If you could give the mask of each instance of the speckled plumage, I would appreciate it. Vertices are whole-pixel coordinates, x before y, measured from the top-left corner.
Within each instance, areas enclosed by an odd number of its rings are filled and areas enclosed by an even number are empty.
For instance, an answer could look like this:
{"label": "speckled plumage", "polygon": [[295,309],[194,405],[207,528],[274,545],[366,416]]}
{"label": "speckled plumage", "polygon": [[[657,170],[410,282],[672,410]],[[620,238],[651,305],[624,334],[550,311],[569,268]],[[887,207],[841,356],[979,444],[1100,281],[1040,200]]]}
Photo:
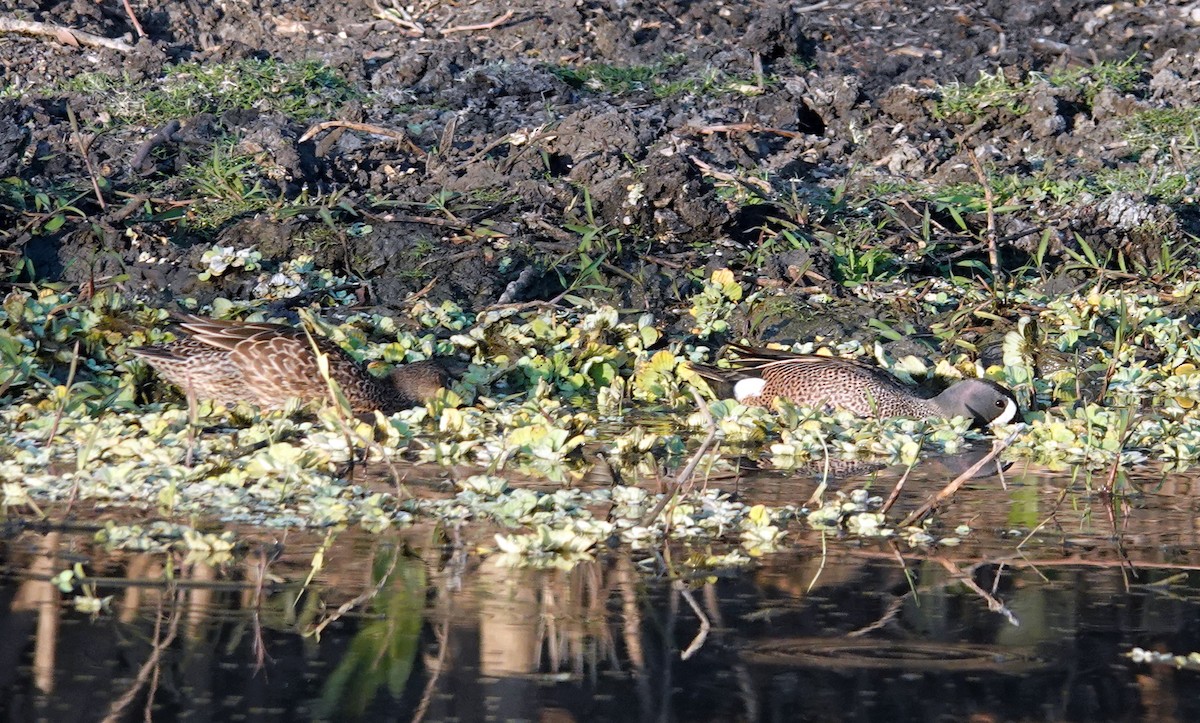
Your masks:
{"label": "speckled plumage", "polygon": [[926,398],[884,370],[855,360],[815,355],[794,354],[782,351],[731,345],[742,357],[733,361],[735,368],[693,365],[699,375],[710,380],[734,385],[734,396],[745,405],[768,407],[775,398],[782,397],[804,406],[838,408],[863,416],[926,418],[968,417],[978,426],[985,426],[998,420],[1002,423],[1020,420],[1020,411],[1010,391],[999,384],[984,379],[968,379],[956,383],[935,397]]}
{"label": "speckled plumage", "polygon": [[337,345],[325,338],[307,335],[304,330],[277,324],[219,320],[190,315],[179,315],[178,323],[185,336],[167,344],[130,350],[153,366],[163,377],[199,399],[210,399],[231,406],[242,400],[266,409],[281,409],[294,397],[306,402],[328,402],[331,398],[330,391],[319,370],[316,349],[329,358],[329,376],[336,382],[356,414],[378,409],[387,413],[425,402],[446,382],[445,371],[434,361],[419,362],[396,368],[387,380],[373,377]]}

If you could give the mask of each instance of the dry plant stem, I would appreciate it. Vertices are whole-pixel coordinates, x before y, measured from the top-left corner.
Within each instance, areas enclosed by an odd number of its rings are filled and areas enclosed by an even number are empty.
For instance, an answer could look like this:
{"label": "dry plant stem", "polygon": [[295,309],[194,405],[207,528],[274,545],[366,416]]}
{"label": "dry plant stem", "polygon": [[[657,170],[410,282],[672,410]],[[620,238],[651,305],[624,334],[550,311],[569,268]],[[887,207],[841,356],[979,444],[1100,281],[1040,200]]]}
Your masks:
{"label": "dry plant stem", "polygon": [[[1066,497],[1069,487],[1064,487],[1060,492],[1058,498],[1055,502],[1050,513],[1021,540],[1015,548],[1018,553],[1022,554],[1022,558],[1028,560],[1028,558],[1024,558],[1021,548],[1028,542],[1043,528],[1056,519],[1058,511]],[[1049,582],[1049,578],[1045,575],[1034,565],[1033,568],[1037,575],[1042,578],[1043,582]]]}
{"label": "dry plant stem", "polygon": [[[176,637],[185,593],[181,587],[176,594],[166,637],[160,640],[162,617],[162,606],[160,601],[155,621],[154,644],[146,661],[140,668],[133,684],[120,699],[114,702],[108,713],[102,720],[106,723],[117,723],[126,719],[124,715],[125,711],[152,677],[157,680],[160,660],[163,653],[173,642]],[[147,699],[145,720],[152,720],[151,709],[154,697],[153,689]]]}
{"label": "dry plant stem", "polygon": [[120,209],[108,215],[107,220],[112,223],[118,223],[128,218],[138,211],[145,204],[150,200],[149,194],[136,194],[129,197],[125,204]]}
{"label": "dry plant stem", "polygon": [[912,470],[916,467],[917,462],[915,459],[906,469],[903,475],[897,482],[888,498],[880,510],[882,514],[886,515],[894,505],[901,493]]}
{"label": "dry plant stem", "polygon": [[910,593],[906,593],[902,596],[896,597],[888,606],[881,617],[873,623],[858,629],[846,633],[846,637],[851,638],[860,637],[880,629],[896,618],[902,609]]}
{"label": "dry plant stem", "polygon": [[683,264],[668,260],[661,257],[648,254],[644,254],[639,257],[645,261],[662,266],[678,270],[687,268]]}
{"label": "dry plant stem", "polygon": [[[61,404],[57,405],[55,417],[49,434],[44,447],[50,447],[53,443],[56,437],[58,429],[65,411],[67,401],[65,397]],[[79,357],[80,341],[76,340],[73,351],[72,359],[69,369],[68,377],[65,383],[65,389],[68,396],[70,391],[77,368]]]}
{"label": "dry plant stem", "polygon": [[34,21],[27,21],[0,17],[0,33],[16,33],[52,37],[67,45],[80,45],[104,48],[121,52],[131,52],[134,48],[129,43],[96,35],[75,29]]}
{"label": "dry plant stem", "polygon": [[630,282],[636,286],[642,286],[644,282],[640,279],[612,264],[607,262],[602,262],[600,267],[612,274],[623,278]]}
{"label": "dry plant stem", "polygon": [[639,522],[643,526],[647,526],[653,523],[666,507],[675,497],[678,492],[692,476],[701,459],[715,442],[718,430],[706,404],[696,391],[692,388],[691,392],[703,415],[708,426],[708,434],[694,454],[674,481],[673,488],[663,496],[652,510]]}
{"label": "dry plant stem", "polygon": [[537,300],[507,304],[496,304],[480,310],[484,312],[505,309],[546,308],[556,308],[560,303],[569,293],[569,290],[560,293],[548,301]]}
{"label": "dry plant stem", "polygon": [[[1031,568],[1062,569],[1080,568],[1088,570],[1112,570],[1129,563],[1122,560],[1107,559],[1097,560],[1092,553],[1082,551],[1066,555],[1058,555],[1042,558],[1033,558],[1020,554],[1016,554],[990,557],[982,563],[977,555],[967,552],[960,559],[944,552],[926,554],[910,550],[904,554],[906,561],[916,563],[945,558],[963,565],[1005,565],[1015,570],[1023,570]],[[881,562],[895,559],[899,556],[894,552],[875,549],[864,549],[846,550],[839,547],[830,558],[836,563],[844,563],[847,558],[857,561],[863,560]],[[1161,560],[1156,557],[1157,550],[1153,553],[1147,552],[1133,562],[1141,569],[1200,572],[1200,564],[1182,564],[1177,560]]]}
{"label": "dry plant stem", "polygon": [[342,605],[335,611],[319,623],[301,634],[305,637],[314,637],[319,640],[320,635],[327,626],[339,619],[348,612],[377,596],[391,579],[403,552],[397,547],[390,566],[373,588],[359,595]]}
{"label": "dry plant stem", "polygon": [[773,190],[768,182],[761,179],[750,177],[739,177],[731,173],[720,171],[693,154],[688,157],[704,175],[723,181],[752,187],[763,194],[772,194]]}
{"label": "dry plant stem", "polygon": [[814,505],[819,503],[824,492],[827,488],[831,467],[831,460],[828,447],[827,440],[822,433],[821,440],[823,452],[823,469],[821,481],[807,500],[806,505]]}
{"label": "dry plant stem", "polygon": [[122,0],[124,9],[138,37],[143,38],[147,36],[140,23],[135,15],[131,6],[129,0]]}
{"label": "dry plant stem", "polygon": [[961,487],[968,480],[981,468],[992,461],[996,456],[1013,442],[1024,428],[1019,427],[1003,440],[995,442],[991,451],[950,483],[931,499],[904,519],[898,526],[902,528],[918,524],[948,499],[954,496]]}
{"label": "dry plant stem", "polygon": [[672,489],[665,494],[647,516],[642,520],[641,525],[646,526],[652,524],[663,511],[676,497],[683,485],[692,475],[701,458],[708,450],[715,440],[717,432],[715,428],[708,433],[706,438],[672,485]]}
{"label": "dry plant stem", "polygon": [[424,718],[432,701],[440,675],[445,666],[447,655],[450,624],[448,617],[434,632],[438,640],[438,652],[437,663],[426,684],[416,710],[412,718],[412,723],[420,723]]}
{"label": "dry plant stem", "polygon": [[471,25],[454,26],[446,28],[440,31],[443,36],[461,32],[472,32],[493,29],[505,23],[512,18],[514,14],[514,10],[509,10],[502,15],[486,23]]}
{"label": "dry plant stem", "polygon": [[414,223],[452,229],[456,231],[464,231],[468,229],[468,224],[455,220],[424,216],[400,214],[386,214],[386,220],[401,223]]}
{"label": "dry plant stem", "polygon": [[301,143],[310,140],[322,131],[332,128],[345,128],[390,138],[407,146],[412,152],[420,157],[424,157],[427,155],[425,151],[414,144],[406,133],[378,125],[348,121],[334,120],[318,123],[312,126],[297,140]]}
{"label": "dry plant stem", "polygon": [[951,561],[945,558],[939,557],[937,561],[960,582],[985,600],[990,611],[998,613],[1005,617],[1014,627],[1019,627],[1020,624],[1013,612],[1001,601],[984,590],[968,575],[961,570]]}
{"label": "dry plant stem", "polygon": [[1117,528],[1113,506],[1116,501],[1115,497],[1109,496],[1109,503],[1104,506],[1111,530],[1111,537],[1116,548],[1117,558],[1121,563],[1120,569],[1122,574],[1123,589],[1127,594],[1131,588],[1130,577],[1140,577],[1137,570],[1129,556],[1124,544],[1124,537]]}
{"label": "dry plant stem", "polygon": [[985,194],[987,229],[986,235],[988,247],[989,262],[995,282],[998,284],[1000,279],[1000,267],[999,267],[994,206],[994,195],[989,182],[976,153],[972,151],[967,151],[973,167]]}
{"label": "dry plant stem", "polygon": [[174,139],[174,135],[181,129],[180,120],[172,119],[142,143],[137,150],[130,162],[130,166],[135,172],[144,173],[143,166],[154,149],[169,142]]}
{"label": "dry plant stem", "polygon": [[[1007,565],[1004,563],[999,563],[996,567],[992,585],[990,592],[993,596],[997,595],[1001,583],[1003,579],[1003,575],[1007,572]],[[1034,571],[1040,574],[1040,571]]]}
{"label": "dry plant stem", "polygon": [[806,593],[811,592],[825,568],[828,558],[827,537],[826,532],[822,529],[820,538],[821,540],[821,561],[819,567],[814,573],[806,589]]}
{"label": "dry plant stem", "polygon": [[254,635],[253,644],[253,650],[255,657],[255,672],[261,671],[264,667],[267,659],[265,638],[263,634],[262,615],[262,606],[265,595],[265,584],[268,571],[274,556],[268,554],[261,546],[258,550],[258,560],[256,561],[255,578],[250,606],[253,612],[252,617],[252,626]]}
{"label": "dry plant stem", "polygon": [[730,133],[728,134],[755,132],[772,134],[787,138],[803,138],[805,134],[755,123],[745,122],[744,123],[722,124],[716,124],[699,127],[693,130],[704,135],[710,135],[720,133]]}
{"label": "dry plant stem", "polygon": [[67,112],[70,125],[80,154],[83,160],[89,176],[97,202],[101,210],[106,210],[106,204],[101,193],[96,174],[81,136],[75,114],[71,105],[67,104]]}
{"label": "dry plant stem", "polygon": [[[67,497],[67,502],[64,513],[64,518],[69,518],[72,512],[74,504],[77,501],[80,489],[80,480],[76,479],[73,483],[70,491]],[[69,390],[72,385],[78,359],[78,352],[80,343],[77,339],[75,346],[71,365],[66,387]],[[45,445],[49,447],[55,435],[65,409],[65,402],[56,415],[50,438]],[[34,509],[40,514],[42,513],[35,505]],[[79,450],[75,453],[78,455]]]}
{"label": "dry plant stem", "polygon": [[[1129,408],[1124,416],[1123,423],[1123,427],[1120,436],[1120,443],[1112,464],[1110,468],[1104,484],[1100,490],[1101,494],[1111,495],[1115,485],[1116,478],[1119,472],[1121,457],[1121,452],[1125,447],[1131,437],[1134,430],[1130,422],[1133,415],[1133,409]],[[1110,365],[1110,370],[1114,369],[1114,365]]]}
{"label": "dry plant stem", "polygon": [[703,645],[711,628],[708,618],[694,598],[692,591],[687,588],[682,581],[676,580],[674,585],[684,599],[689,605],[700,621],[700,627],[688,648],[681,652],[680,656],[681,660],[687,660],[699,650]]}

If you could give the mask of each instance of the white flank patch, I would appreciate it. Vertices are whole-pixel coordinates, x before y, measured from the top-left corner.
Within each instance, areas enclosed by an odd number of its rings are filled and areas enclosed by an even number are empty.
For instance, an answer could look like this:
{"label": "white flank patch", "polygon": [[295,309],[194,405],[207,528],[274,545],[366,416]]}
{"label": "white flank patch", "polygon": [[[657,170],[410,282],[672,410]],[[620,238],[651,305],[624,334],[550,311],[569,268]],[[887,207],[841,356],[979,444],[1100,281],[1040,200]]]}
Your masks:
{"label": "white flank patch", "polygon": [[737,401],[741,402],[746,400],[747,398],[760,396],[766,384],[766,380],[762,378],[747,378],[739,381],[734,385],[734,396]]}
{"label": "white flank patch", "polygon": [[1005,408],[1003,412],[988,425],[990,426],[1009,424],[1016,416],[1018,410],[1016,403],[1011,399],[1007,399]]}

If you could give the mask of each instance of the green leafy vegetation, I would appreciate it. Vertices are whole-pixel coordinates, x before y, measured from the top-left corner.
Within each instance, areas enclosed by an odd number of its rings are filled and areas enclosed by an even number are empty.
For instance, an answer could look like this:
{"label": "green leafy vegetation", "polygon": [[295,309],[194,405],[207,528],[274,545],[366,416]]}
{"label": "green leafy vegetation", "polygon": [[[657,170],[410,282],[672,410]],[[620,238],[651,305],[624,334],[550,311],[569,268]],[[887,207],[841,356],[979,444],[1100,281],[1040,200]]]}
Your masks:
{"label": "green leafy vegetation", "polygon": [[621,66],[604,63],[591,63],[578,66],[549,66],[550,72],[575,88],[613,95],[624,95],[640,92],[651,92],[657,97],[662,98],[685,94],[712,94],[735,93],[754,95],[763,92],[764,87],[749,79],[734,77],[712,68],[699,76],[671,79],[667,79],[671,72],[682,66],[685,60],[684,55],[672,55],[657,64]]}
{"label": "green leafy vegetation", "polygon": [[117,120],[128,123],[155,125],[174,119],[189,118],[199,113],[221,114],[233,110],[255,110],[280,113],[297,120],[334,115],[343,104],[358,96],[358,92],[336,71],[317,61],[280,62],[275,60],[244,59],[230,63],[183,63],[166,67],[166,77],[153,81],[134,81],[127,76],[118,76],[102,73],[88,73],[77,76],[62,84],[65,90],[91,95]]}
{"label": "green leafy vegetation", "polygon": [[182,178],[188,185],[179,195],[185,198],[195,196],[196,202],[190,206],[187,217],[188,223],[202,229],[215,229],[232,219],[268,209],[277,203],[278,197],[264,188],[264,182],[268,182],[261,159],[257,155],[240,151],[236,139],[230,138],[214,144],[211,154],[200,163],[191,165],[184,169]]}
{"label": "green leafy vegetation", "polygon": [[[786,546],[789,520],[866,537],[894,535],[921,546],[935,538],[902,531],[872,499],[852,495],[832,506],[748,508],[713,488],[680,496],[667,529],[643,522],[655,499],[647,489],[621,485],[588,491],[570,487],[592,464],[584,451],[605,419],[609,459],[628,483],[656,479],[662,464],[680,464],[697,436],[711,429],[718,445],[710,464],[719,470],[744,455],[777,469],[793,469],[839,457],[913,465],[923,454],[957,452],[986,438],[963,420],[863,419],[841,412],[777,403],[774,409],[746,407],[724,398],[697,406],[691,389],[706,390],[689,364],[715,361],[711,344],[735,328],[733,322],[772,306],[786,314],[788,300],[761,289],[748,294],[731,271],[718,268],[687,300],[693,328],[671,338],[654,315],[583,302],[524,311],[506,308],[471,314],[449,302],[417,301],[407,312],[409,332],[391,318],[356,313],[339,325],[313,319],[313,327],[366,360],[399,360],[458,354],[470,364],[443,395],[423,406],[366,421],[338,416],[332,409],[301,419],[239,407],[233,424],[208,427],[194,441],[199,464],[186,463],[188,416],[179,396],[161,391],[146,399],[146,370],[128,354],[129,347],[168,339],[161,312],[106,287],[85,298],[56,287],[14,289],[0,307],[0,484],[7,506],[39,507],[70,486],[84,497],[118,505],[150,499],[175,515],[204,515],[235,508],[245,521],[295,527],[359,525],[374,533],[423,518],[460,521],[465,513],[501,526],[492,554],[503,564],[566,568],[590,558],[614,535],[635,544],[667,535],[693,541],[732,541],[750,556]],[[893,357],[876,344],[818,336],[797,342],[793,351],[839,355],[879,364],[904,380],[954,379],[982,372],[1019,393],[1027,414],[1005,455],[1045,464],[1127,469],[1153,458],[1182,468],[1200,462],[1200,420],[1188,412],[1200,401],[1200,349],[1181,311],[1200,303],[1197,274],[1158,286],[1095,273],[1108,262],[1080,238],[1072,262],[1094,279],[1078,293],[1050,297],[1020,282],[998,299],[995,291],[968,280],[927,279],[919,287],[886,280],[846,286],[863,299],[896,298],[909,312],[897,320],[874,318],[863,329],[879,340],[925,343],[930,355]],[[490,471],[458,480],[458,494],[448,499],[421,499],[345,485],[337,471],[355,453],[380,462],[471,466]],[[962,340],[964,327],[987,322],[1002,330],[1003,356],[981,370],[982,350]],[[510,474],[526,474],[566,484],[562,491],[537,491],[508,484]],[[208,259],[228,273],[255,273],[228,260],[254,256],[215,249]],[[227,556],[229,542],[191,536],[189,545]],[[838,302],[812,293],[808,303],[838,315]],[[881,277],[860,259],[845,263],[867,278]],[[153,535],[112,529],[109,540]],[[234,314],[236,305],[220,300],[211,313]],[[220,416],[221,408],[205,402],[201,414]],[[588,511],[598,506],[611,511],[602,520]]]}
{"label": "green leafy vegetation", "polygon": [[1188,108],[1159,108],[1139,111],[1128,120],[1128,138],[1134,150],[1140,152],[1152,149],[1162,150],[1172,148],[1192,154],[1200,153],[1200,108],[1190,107]]}
{"label": "green leafy vegetation", "polygon": [[1056,72],[1049,75],[1030,73],[1022,80],[1013,80],[1000,71],[993,73],[981,72],[978,80],[971,84],[954,83],[940,87],[940,96],[934,108],[934,117],[945,118],[962,116],[975,119],[990,109],[1002,109],[1014,115],[1022,115],[1029,111],[1028,100],[1030,95],[1039,85],[1076,90],[1083,95],[1087,103],[1092,103],[1101,90],[1107,88],[1123,93],[1134,88],[1143,70],[1130,59],[1120,62],[1102,62],[1087,68],[1075,68]]}

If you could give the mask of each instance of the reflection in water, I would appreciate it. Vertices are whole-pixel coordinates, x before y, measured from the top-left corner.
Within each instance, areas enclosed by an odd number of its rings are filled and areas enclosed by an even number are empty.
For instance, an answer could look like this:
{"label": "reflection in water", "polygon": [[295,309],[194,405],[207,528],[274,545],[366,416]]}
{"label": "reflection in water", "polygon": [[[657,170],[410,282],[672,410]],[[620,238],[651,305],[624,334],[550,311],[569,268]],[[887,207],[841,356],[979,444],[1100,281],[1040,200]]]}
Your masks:
{"label": "reflection in water", "polygon": [[[763,558],[751,571],[696,578],[687,561],[709,551],[670,547],[663,555],[618,549],[568,572],[500,569],[474,552],[491,534],[416,527],[382,537],[349,530],[327,537],[292,533],[282,540],[244,529],[243,537],[262,541],[236,563],[214,567],[171,556],[100,551],[87,532],[25,532],[0,544],[0,711],[4,719],[129,719],[196,717],[269,719],[633,721],[842,720],[1196,720],[1200,704],[1194,673],[1134,664],[1123,655],[1134,646],[1185,653],[1200,648],[1200,613],[1189,552],[1197,547],[1190,479],[1166,476],[1141,485],[1142,497],[1097,498],[1024,468],[1007,470],[1007,489],[995,476],[974,480],[938,518],[944,536],[961,524],[973,528],[957,546],[923,550],[896,543],[838,541],[801,525],[789,531],[792,552]],[[82,563],[113,612],[95,617],[75,610],[50,580],[76,562]],[[750,503],[768,496],[797,501],[812,493],[813,477],[745,475],[737,492]],[[914,508],[951,477],[952,471],[909,483],[899,507]],[[874,484],[884,495],[902,470],[875,470]],[[693,656],[681,658],[706,623],[711,627]]]}
{"label": "reflection in water", "polygon": [[[62,535],[54,531],[42,538],[29,569],[30,574],[19,584],[11,604],[11,621],[14,626],[27,627],[31,616],[34,622],[34,649],[32,662],[33,684],[40,693],[51,694],[54,689],[54,674],[61,616],[58,591],[50,580],[61,566],[58,556]],[[4,639],[18,640],[24,637],[16,635],[9,637],[10,630],[6,626]],[[5,646],[15,652],[19,649],[14,646]]]}

